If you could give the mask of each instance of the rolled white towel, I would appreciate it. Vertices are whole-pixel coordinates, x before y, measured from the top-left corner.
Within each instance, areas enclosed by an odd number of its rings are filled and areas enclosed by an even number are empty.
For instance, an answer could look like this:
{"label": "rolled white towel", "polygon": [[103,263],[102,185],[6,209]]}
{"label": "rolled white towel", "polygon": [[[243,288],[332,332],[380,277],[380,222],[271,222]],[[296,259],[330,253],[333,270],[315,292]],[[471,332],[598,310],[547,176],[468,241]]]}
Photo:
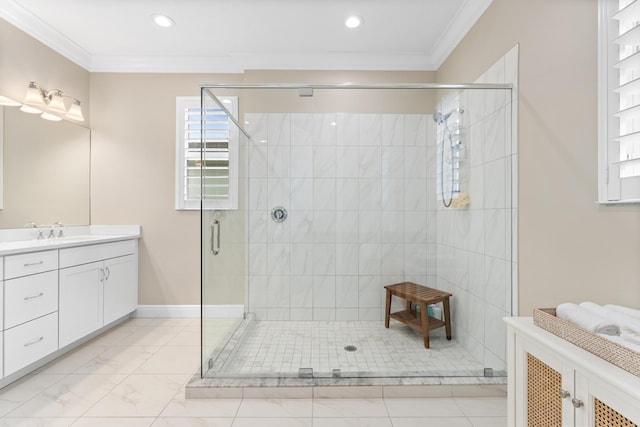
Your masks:
{"label": "rolled white towel", "polygon": [[640,320],[623,313],[604,306],[599,305],[592,302],[582,302],[579,306],[609,320],[617,325],[621,330],[625,328],[633,331],[640,336]]}
{"label": "rolled white towel", "polygon": [[558,317],[573,323],[589,331],[596,333],[610,335],[620,335],[620,328],[613,322],[584,308],[572,303],[564,303],[557,306],[556,311],[557,318]]}
{"label": "rolled white towel", "polygon": [[627,341],[631,342],[635,344],[640,345],[640,331],[634,330],[636,329],[631,329],[625,326],[621,326],[621,332],[620,337]]}
{"label": "rolled white towel", "polygon": [[605,304],[604,307],[611,310],[622,313],[626,315],[634,318],[638,320],[640,320],[640,310],[624,306],[617,305],[611,304]]}
{"label": "rolled white towel", "polygon": [[640,345],[636,344],[625,339],[620,336],[616,336],[603,334],[598,334],[602,337],[608,340],[630,349],[636,352],[640,353]]}

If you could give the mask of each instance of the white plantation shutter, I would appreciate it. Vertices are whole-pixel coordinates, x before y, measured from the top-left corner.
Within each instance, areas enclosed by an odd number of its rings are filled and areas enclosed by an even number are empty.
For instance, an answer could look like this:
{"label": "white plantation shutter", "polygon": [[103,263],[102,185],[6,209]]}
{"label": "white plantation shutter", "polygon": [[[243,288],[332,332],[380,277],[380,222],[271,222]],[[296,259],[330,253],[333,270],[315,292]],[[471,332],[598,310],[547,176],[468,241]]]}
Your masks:
{"label": "white plantation shutter", "polygon": [[599,56],[600,66],[600,163],[601,173],[599,197],[601,202],[640,202],[640,0],[600,0],[600,26],[599,30],[600,46]]}
{"label": "white plantation shutter", "polygon": [[[177,97],[177,127],[176,209],[199,209],[202,200],[206,209],[237,209],[237,170],[238,136],[237,129],[221,107],[211,103],[202,109],[199,97]],[[231,114],[237,115],[237,97],[219,97]]]}

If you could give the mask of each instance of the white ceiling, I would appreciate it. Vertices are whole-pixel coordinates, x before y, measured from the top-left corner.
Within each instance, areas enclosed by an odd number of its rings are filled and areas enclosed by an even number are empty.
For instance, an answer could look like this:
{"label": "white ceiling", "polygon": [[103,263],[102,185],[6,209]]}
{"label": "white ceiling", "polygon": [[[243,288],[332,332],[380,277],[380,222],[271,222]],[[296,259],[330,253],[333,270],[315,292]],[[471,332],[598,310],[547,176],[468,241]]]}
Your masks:
{"label": "white ceiling", "polygon": [[[248,69],[436,70],[486,9],[493,0],[54,0],[0,0],[0,17],[11,23],[88,70],[95,72],[239,72]],[[168,14],[177,24],[171,28],[161,28],[152,23],[151,14]],[[344,27],[345,18],[353,13],[364,18],[364,24],[355,31]]]}

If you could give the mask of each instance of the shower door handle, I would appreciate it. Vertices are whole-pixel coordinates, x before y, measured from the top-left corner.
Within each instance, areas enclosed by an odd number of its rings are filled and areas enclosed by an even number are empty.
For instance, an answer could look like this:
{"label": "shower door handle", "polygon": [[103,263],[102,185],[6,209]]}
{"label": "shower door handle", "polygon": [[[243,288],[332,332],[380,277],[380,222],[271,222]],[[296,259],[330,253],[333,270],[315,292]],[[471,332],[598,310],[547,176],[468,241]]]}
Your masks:
{"label": "shower door handle", "polygon": [[210,239],[211,247],[211,252],[214,256],[220,254],[220,220],[216,219],[212,221],[210,229],[211,235]]}

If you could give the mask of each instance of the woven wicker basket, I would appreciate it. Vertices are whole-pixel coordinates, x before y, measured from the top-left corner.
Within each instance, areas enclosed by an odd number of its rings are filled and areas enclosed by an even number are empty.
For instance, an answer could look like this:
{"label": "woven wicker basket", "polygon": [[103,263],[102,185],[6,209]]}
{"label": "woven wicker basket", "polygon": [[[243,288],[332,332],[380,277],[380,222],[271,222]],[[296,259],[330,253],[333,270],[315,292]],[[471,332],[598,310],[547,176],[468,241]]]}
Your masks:
{"label": "woven wicker basket", "polygon": [[542,308],[533,310],[533,318],[534,324],[586,350],[635,375],[640,377],[640,353],[594,334],[572,323],[556,317],[556,312],[555,308]]}

